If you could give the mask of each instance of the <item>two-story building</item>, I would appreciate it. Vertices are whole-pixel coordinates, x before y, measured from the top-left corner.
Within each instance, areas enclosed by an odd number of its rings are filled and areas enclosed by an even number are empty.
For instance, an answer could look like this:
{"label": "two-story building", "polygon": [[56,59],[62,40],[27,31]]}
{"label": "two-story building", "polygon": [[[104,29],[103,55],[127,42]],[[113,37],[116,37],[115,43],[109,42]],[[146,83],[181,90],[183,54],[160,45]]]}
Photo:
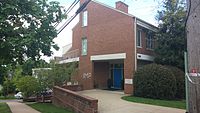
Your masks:
{"label": "two-story building", "polygon": [[[94,0],[92,0],[87,6],[81,13],[78,22],[73,29],[73,33],[72,44],[65,47],[67,51],[63,52],[63,58],[58,63],[79,62],[79,70],[78,75],[74,78],[82,85],[84,89],[90,89],[97,88],[104,89],[108,88],[120,89],[124,89],[124,93],[128,93],[129,94],[133,93],[133,86],[134,72],[141,66],[153,62],[154,58],[154,53],[153,51],[154,47],[154,43],[153,34],[157,29],[156,27],[128,13],[128,5],[120,1],[116,3],[116,8],[111,7],[107,5]],[[87,0],[80,0],[81,4]]]}

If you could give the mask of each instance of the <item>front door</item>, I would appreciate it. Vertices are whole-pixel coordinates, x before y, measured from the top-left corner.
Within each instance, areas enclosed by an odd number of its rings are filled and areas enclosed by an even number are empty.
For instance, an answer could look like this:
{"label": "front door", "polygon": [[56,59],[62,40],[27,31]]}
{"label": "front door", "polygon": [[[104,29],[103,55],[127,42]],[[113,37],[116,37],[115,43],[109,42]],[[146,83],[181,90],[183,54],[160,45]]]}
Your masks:
{"label": "front door", "polygon": [[113,80],[114,78],[114,86],[113,87],[117,89],[121,89],[122,87],[121,88],[122,82],[122,69],[114,69],[113,76],[114,74]]}
{"label": "front door", "polygon": [[123,84],[122,81],[123,83],[123,75],[124,71],[123,73],[123,67],[124,67],[122,63],[118,63],[120,64],[111,64],[111,74],[112,88],[117,89],[122,89],[123,87],[122,88]]}

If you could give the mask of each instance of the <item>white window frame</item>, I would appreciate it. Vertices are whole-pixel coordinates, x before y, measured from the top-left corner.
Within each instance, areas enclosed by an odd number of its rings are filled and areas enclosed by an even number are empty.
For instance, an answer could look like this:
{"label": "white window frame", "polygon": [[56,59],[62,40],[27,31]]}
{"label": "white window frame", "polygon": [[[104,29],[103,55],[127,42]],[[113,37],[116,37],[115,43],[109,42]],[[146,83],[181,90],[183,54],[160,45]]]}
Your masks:
{"label": "white window frame", "polygon": [[86,9],[84,12],[83,10],[82,17],[82,27],[88,26],[88,11]]}
{"label": "white window frame", "polygon": [[87,38],[85,37],[83,38],[82,39],[82,48],[81,52],[82,56],[83,56],[87,55],[87,51],[88,47],[86,46],[88,46],[87,42]]}
{"label": "white window frame", "polygon": [[[137,30],[136,34],[137,32],[136,37],[136,43],[138,48],[142,48],[142,30],[141,29],[137,29]],[[138,38],[140,39],[140,43],[139,41],[140,45],[138,45],[138,44]],[[139,35],[138,33],[139,31]],[[139,36],[140,36],[140,37],[139,38]]]}

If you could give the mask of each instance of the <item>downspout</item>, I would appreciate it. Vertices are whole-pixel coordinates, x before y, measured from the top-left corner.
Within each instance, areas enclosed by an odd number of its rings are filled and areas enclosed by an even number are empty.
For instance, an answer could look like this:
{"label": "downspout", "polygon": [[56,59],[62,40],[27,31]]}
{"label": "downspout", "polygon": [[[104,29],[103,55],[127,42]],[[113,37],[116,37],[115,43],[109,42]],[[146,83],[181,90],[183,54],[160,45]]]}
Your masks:
{"label": "downspout", "polygon": [[137,69],[137,45],[136,47],[137,41],[137,37],[136,39],[137,35],[136,32],[137,34],[137,18],[135,17],[134,27],[135,33],[134,31],[134,36],[135,40],[134,38],[135,42],[135,47],[134,45],[135,49],[135,72]]}

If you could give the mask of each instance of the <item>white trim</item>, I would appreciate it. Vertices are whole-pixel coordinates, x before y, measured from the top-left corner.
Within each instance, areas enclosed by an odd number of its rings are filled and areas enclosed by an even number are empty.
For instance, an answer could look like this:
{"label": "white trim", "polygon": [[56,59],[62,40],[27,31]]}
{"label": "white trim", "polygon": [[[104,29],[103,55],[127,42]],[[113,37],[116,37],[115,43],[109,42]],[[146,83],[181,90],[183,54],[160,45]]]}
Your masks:
{"label": "white trim", "polygon": [[62,64],[67,63],[79,61],[79,57],[75,57],[77,58],[73,58],[64,60],[58,62],[58,64]]}
{"label": "white trim", "polygon": [[33,68],[32,71],[39,70],[51,70],[53,68]]}
{"label": "white trim", "polygon": [[142,60],[150,61],[154,61],[154,58],[156,57],[153,56],[142,54],[137,53],[137,59]]}
{"label": "white trim", "polygon": [[98,60],[108,60],[121,59],[126,59],[126,53],[118,53],[116,54],[111,54],[97,55],[91,56],[90,59],[91,61]]}
{"label": "white trim", "polygon": [[137,19],[137,25],[138,25],[151,30],[155,32],[159,31],[154,27],[153,27],[145,22],[143,22]]}

